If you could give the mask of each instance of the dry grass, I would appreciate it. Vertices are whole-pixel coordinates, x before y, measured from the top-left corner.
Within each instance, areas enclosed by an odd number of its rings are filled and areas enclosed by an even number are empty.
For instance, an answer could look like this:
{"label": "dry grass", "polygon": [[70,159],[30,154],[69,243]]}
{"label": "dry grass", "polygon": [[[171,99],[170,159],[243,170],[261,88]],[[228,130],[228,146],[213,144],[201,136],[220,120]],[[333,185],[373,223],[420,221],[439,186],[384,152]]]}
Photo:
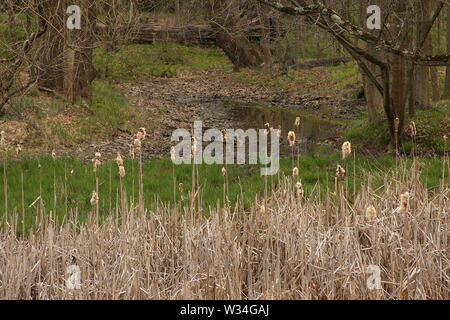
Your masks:
{"label": "dry grass", "polygon": [[[330,190],[323,199],[318,186],[310,195],[300,200],[292,177],[284,177],[278,189],[268,191],[268,198],[261,201],[255,198],[255,206],[247,213],[238,206],[231,208],[218,204],[218,209],[211,209],[209,218],[191,206],[171,208],[164,204],[158,204],[155,211],[139,214],[139,205],[125,206],[118,203],[114,212],[98,227],[94,208],[89,222],[79,225],[76,212],[70,212],[63,224],[58,226],[50,214],[37,213],[35,230],[23,239],[16,236],[17,221],[22,218],[20,213],[15,213],[0,235],[0,298],[5,299],[314,299],[449,299],[448,219],[450,190],[447,183],[432,195],[418,182],[417,174],[399,170],[395,177],[385,177],[384,190],[371,190],[370,183],[371,177],[367,175],[368,184],[351,204],[346,199],[345,182],[340,182],[340,190],[335,196]],[[378,265],[381,270],[382,290],[368,290],[366,281],[369,275],[366,271],[369,265]],[[410,195],[407,213],[393,213],[400,204],[400,195],[407,191]],[[78,267],[80,272],[80,288],[68,289],[66,282]],[[366,210],[371,204],[376,209],[377,217],[371,222],[366,217]],[[196,208],[196,198],[190,204]]]}

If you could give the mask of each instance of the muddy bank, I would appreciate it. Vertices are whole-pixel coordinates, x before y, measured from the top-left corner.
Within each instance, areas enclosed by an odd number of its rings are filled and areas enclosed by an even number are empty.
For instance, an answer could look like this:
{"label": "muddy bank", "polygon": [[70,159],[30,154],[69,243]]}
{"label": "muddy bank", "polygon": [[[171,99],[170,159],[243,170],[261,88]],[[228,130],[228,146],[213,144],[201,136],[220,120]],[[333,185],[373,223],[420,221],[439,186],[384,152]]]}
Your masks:
{"label": "muddy bank", "polygon": [[[138,112],[140,124],[148,129],[148,137],[143,146],[143,158],[168,157],[171,144],[170,138],[173,131],[178,128],[191,129],[194,121],[203,121],[203,128],[215,128],[219,129],[230,128],[263,128],[266,122],[276,129],[281,125],[283,137],[291,130],[296,131],[298,142],[302,152],[308,152],[323,144],[334,145],[341,140],[340,132],[346,119],[354,119],[364,108],[364,101],[345,96],[338,101],[330,96],[317,96],[293,92],[279,91],[249,84],[231,82],[229,76],[212,72],[183,73],[175,78],[152,78],[133,83],[119,84],[126,97]],[[79,147],[75,150],[61,150],[60,153],[90,159],[95,151],[101,152],[106,159],[114,159],[118,151],[127,155],[135,132],[121,131],[111,139]],[[296,116],[301,117],[301,126],[295,129],[294,124]],[[286,153],[287,140],[283,139],[281,146],[282,153]]]}

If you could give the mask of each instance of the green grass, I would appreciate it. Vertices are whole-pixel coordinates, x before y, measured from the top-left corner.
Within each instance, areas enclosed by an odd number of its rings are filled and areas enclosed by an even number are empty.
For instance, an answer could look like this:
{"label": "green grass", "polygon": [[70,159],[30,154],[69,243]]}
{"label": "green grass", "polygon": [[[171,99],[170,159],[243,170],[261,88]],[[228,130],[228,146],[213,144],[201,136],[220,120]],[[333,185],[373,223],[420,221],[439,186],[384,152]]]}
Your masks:
{"label": "green grass", "polygon": [[[24,204],[27,228],[33,225],[39,201],[33,206],[29,206],[40,196],[40,181],[42,181],[42,199],[47,213],[54,208],[54,189],[57,196],[56,215],[62,218],[66,212],[64,186],[67,175],[67,188],[68,208],[78,208],[80,220],[84,221],[91,210],[90,199],[95,186],[95,176],[92,169],[92,164],[75,158],[62,158],[55,161],[50,158],[26,158],[19,161],[7,161],[8,197],[8,208],[9,215],[15,210],[22,213],[21,173],[24,177]],[[317,152],[299,156],[299,174],[307,196],[318,182],[323,195],[327,189],[334,192],[334,177],[337,163],[341,164],[347,171],[350,198],[353,190],[353,156],[343,161],[340,154],[321,148]],[[144,198],[147,206],[151,206],[156,198],[164,202],[173,202],[172,162],[168,159],[158,159],[144,162],[143,169]],[[233,205],[242,191],[244,195],[244,207],[251,205],[257,194],[261,197],[264,192],[264,178],[260,174],[260,165],[228,165],[229,199]],[[206,214],[208,206],[216,206],[218,200],[223,201],[224,178],[221,173],[222,165],[200,165],[198,168],[201,193]],[[104,162],[98,171],[99,183],[99,202],[101,215],[109,212],[109,202],[114,209],[116,202],[116,196],[119,189],[119,176],[116,162]],[[374,176],[372,183],[374,188],[380,187],[384,184],[383,175],[376,175],[380,172],[386,173],[395,168],[395,158],[388,156],[373,159],[362,156],[356,156],[356,190],[359,191],[365,177],[363,172],[371,172]],[[439,187],[442,170],[442,159],[419,159],[419,166],[423,171],[421,178],[428,188]],[[178,191],[178,184],[183,182],[184,200],[191,189],[192,167],[188,165],[175,166],[177,185],[177,201],[181,201],[181,195]],[[125,159],[124,164],[127,173],[123,182],[129,199],[132,193],[132,164],[130,159]],[[283,158],[280,162],[281,173],[292,175],[292,158]],[[0,197],[0,218],[4,215],[4,202],[3,165],[0,165],[2,175]],[[138,163],[135,159],[135,199],[138,200]],[[277,175],[267,177],[269,186],[277,181]],[[407,167],[411,167],[411,161],[407,161]],[[40,162],[41,169],[37,168]]]}
{"label": "green grass", "polygon": [[123,81],[130,81],[145,78],[152,76],[169,77],[176,77],[179,70],[200,70],[232,68],[231,64],[219,49],[212,47],[189,47],[167,42],[156,42],[152,44],[131,44],[122,46],[118,52],[114,53],[106,53],[104,49],[96,49],[94,53],[94,65],[100,77]]}
{"label": "green grass", "polygon": [[121,91],[116,86],[105,81],[99,81],[97,80],[93,82],[93,98],[92,105],[86,107],[85,110],[88,114],[88,118],[80,120],[81,130],[83,135],[89,137],[96,135],[102,135],[111,136],[117,133],[117,129],[131,129],[124,126],[134,119],[136,115],[133,113],[134,109],[130,108],[129,102],[126,99]]}
{"label": "green grass", "polygon": [[360,73],[357,64],[353,62],[339,65],[337,66],[333,66],[329,67],[331,74],[332,78],[338,81],[338,88],[341,90],[345,89],[349,84],[357,83],[360,78]]}
{"label": "green grass", "polygon": [[[417,130],[417,142],[419,150],[427,150],[441,154],[444,154],[444,144],[443,135],[450,133],[450,100],[445,100],[434,104],[431,109],[423,110],[416,110],[416,115],[414,119]],[[389,137],[387,121],[384,120],[384,114],[381,118],[375,125],[369,125],[366,112],[361,119],[354,120],[345,131],[346,138],[353,143],[360,146],[386,146],[389,142]],[[412,144],[409,137],[406,137],[402,147],[404,152],[408,153],[412,148]],[[406,127],[407,128],[411,120],[407,120]]]}

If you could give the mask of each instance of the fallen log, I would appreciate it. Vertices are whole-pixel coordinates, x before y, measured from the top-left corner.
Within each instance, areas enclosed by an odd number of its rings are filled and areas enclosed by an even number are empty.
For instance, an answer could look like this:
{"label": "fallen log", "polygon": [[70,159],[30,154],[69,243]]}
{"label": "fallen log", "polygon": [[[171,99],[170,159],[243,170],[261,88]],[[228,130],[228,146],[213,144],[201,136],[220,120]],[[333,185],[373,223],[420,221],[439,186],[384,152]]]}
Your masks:
{"label": "fallen log", "polygon": [[298,69],[309,69],[322,66],[336,66],[343,63],[347,63],[353,60],[349,57],[344,57],[342,58],[321,59],[307,61],[298,63],[297,66]]}
{"label": "fallen log", "polygon": [[216,43],[216,34],[210,26],[206,25],[191,25],[179,27],[177,26],[163,26],[155,24],[146,24],[131,32],[131,37],[134,42],[143,43],[153,43],[154,41],[169,40],[185,45],[210,45]]}

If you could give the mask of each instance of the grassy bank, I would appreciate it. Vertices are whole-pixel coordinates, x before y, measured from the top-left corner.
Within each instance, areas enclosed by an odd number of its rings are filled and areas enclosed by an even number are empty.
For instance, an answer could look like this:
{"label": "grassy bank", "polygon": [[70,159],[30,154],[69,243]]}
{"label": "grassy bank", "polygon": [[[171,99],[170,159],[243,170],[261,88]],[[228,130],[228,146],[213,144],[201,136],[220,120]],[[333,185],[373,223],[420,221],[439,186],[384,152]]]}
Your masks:
{"label": "grassy bank", "polygon": [[[27,229],[33,225],[37,211],[42,202],[46,212],[53,210],[60,219],[72,209],[78,208],[80,220],[83,221],[92,210],[90,201],[95,185],[95,177],[92,164],[75,158],[62,158],[54,160],[50,158],[27,158],[20,161],[8,161],[6,170],[7,178],[7,202],[9,215],[15,210],[19,212],[25,211],[25,218]],[[326,190],[334,191],[334,179],[337,163],[341,164],[347,172],[346,182],[349,199],[353,199],[353,190],[359,192],[366,172],[374,176],[372,183],[375,189],[383,185],[385,175],[389,177],[395,168],[395,158],[388,156],[369,158],[358,155],[355,159],[355,176],[353,172],[353,157],[342,160],[339,153],[322,150],[315,153],[295,157],[294,165],[299,167],[299,177],[302,181],[306,196],[315,188],[320,187],[323,195]],[[173,167],[176,175],[176,201],[185,205],[192,186],[192,165],[173,166],[169,158],[143,162],[143,189],[146,207],[153,208],[157,199],[167,203],[174,201]],[[246,209],[253,204],[256,194],[260,199],[264,192],[264,178],[260,174],[260,165],[228,165],[228,197],[232,205],[236,204],[237,199],[243,197],[243,204]],[[99,183],[99,197],[100,215],[107,215],[113,212],[120,199],[120,179],[116,162],[104,162],[97,172]],[[223,202],[225,179],[222,174],[222,165],[198,165],[198,181],[202,205],[205,209],[216,206],[218,201]],[[422,171],[421,180],[431,192],[439,186],[442,173],[442,159],[419,159],[416,169]],[[125,159],[124,164],[126,175],[122,181],[129,202],[132,198],[134,189],[134,203],[138,203],[138,160]],[[283,158],[280,162],[280,174],[292,176],[292,158]],[[4,217],[5,207],[4,183],[2,183],[2,192],[0,192],[1,216]],[[268,187],[277,185],[279,176],[268,177]],[[411,171],[411,160],[405,160],[404,164],[398,168],[407,171]],[[24,178],[23,191],[24,200],[22,203],[22,173]],[[179,189],[179,183],[183,183],[183,193]],[[446,178],[448,183],[448,171],[445,170]],[[3,164],[0,169],[3,174]]]}
{"label": "grassy bank", "polygon": [[[444,153],[444,141],[443,136],[449,134],[450,130],[450,100],[445,100],[434,104],[430,109],[424,110],[416,110],[416,115],[412,120],[414,121],[417,129],[417,149],[419,152],[426,153],[428,152],[442,154]],[[344,134],[347,138],[355,144],[361,147],[370,149],[379,148],[385,148],[389,141],[389,132],[387,123],[384,119],[384,114],[380,114],[380,120],[372,125],[367,121],[367,114],[364,114],[361,118],[350,123]],[[401,149],[404,153],[409,154],[413,147],[413,143],[410,137],[406,136]],[[408,129],[409,123],[408,121],[405,129]],[[449,146],[447,144],[447,151]]]}

